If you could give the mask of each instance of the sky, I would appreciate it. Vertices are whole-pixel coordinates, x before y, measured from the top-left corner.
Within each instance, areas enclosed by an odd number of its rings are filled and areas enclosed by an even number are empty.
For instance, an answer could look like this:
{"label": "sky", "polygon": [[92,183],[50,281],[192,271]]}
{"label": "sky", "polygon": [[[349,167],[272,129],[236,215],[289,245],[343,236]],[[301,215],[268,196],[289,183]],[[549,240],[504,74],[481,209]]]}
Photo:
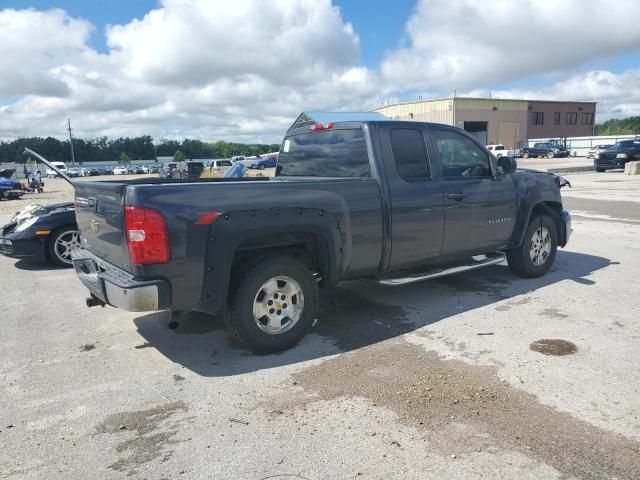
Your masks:
{"label": "sky", "polygon": [[75,135],[85,138],[152,135],[156,141],[166,138],[278,143],[287,127],[302,110],[365,111],[388,102],[457,95],[597,101],[597,122],[640,114],[640,30],[636,25],[640,10],[638,0],[483,0],[232,0],[100,0],[0,0],[0,140],[26,136],[64,136],[67,118],[71,119]]}

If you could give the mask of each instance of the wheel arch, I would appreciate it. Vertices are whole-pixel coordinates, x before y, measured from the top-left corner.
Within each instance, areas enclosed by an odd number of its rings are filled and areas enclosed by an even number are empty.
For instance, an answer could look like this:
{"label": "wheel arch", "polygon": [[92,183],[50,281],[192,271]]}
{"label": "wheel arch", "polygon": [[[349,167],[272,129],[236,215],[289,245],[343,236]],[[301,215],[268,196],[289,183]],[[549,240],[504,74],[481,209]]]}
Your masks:
{"label": "wheel arch", "polygon": [[343,230],[336,216],[321,210],[311,209],[288,208],[262,211],[235,212],[216,222],[211,229],[205,259],[200,309],[209,313],[218,313],[226,308],[229,294],[229,287],[233,272],[238,270],[241,265],[266,255],[288,253],[301,260],[321,276],[320,287],[330,287],[337,283],[342,272],[344,257],[348,254]]}
{"label": "wheel arch", "polygon": [[567,242],[566,235],[562,219],[562,212],[563,208],[561,202],[551,201],[541,201],[531,206],[527,213],[525,221],[518,224],[514,237],[515,241],[513,246],[517,247],[522,245],[527,228],[531,221],[531,219],[538,215],[544,214],[553,219],[557,232],[559,246],[565,246]]}

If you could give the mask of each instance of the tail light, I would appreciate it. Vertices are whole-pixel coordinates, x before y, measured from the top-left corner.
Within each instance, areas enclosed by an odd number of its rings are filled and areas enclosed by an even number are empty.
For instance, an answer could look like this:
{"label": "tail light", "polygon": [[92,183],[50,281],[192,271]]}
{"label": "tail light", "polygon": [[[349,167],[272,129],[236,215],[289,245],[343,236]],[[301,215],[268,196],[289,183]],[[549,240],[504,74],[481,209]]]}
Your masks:
{"label": "tail light", "polygon": [[334,127],[334,123],[330,122],[325,125],[321,124],[315,124],[310,127],[311,132],[312,131],[321,131],[329,129],[331,129]]}
{"label": "tail light", "polygon": [[129,251],[130,260],[132,265],[138,265],[167,263],[170,258],[168,231],[166,221],[163,215],[159,212],[152,209],[136,206],[127,206],[125,209],[125,230]]}

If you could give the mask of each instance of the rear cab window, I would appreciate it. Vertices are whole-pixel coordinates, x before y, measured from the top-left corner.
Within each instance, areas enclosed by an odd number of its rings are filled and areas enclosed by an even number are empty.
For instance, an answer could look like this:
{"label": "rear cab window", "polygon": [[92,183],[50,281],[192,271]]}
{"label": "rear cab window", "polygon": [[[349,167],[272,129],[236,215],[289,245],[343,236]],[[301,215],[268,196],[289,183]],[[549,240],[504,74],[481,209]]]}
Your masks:
{"label": "rear cab window", "polygon": [[364,132],[361,128],[344,129],[334,128],[320,131],[310,131],[285,137],[279,153],[277,176],[318,177],[370,177],[371,175]]}
{"label": "rear cab window", "polygon": [[398,174],[403,180],[408,181],[424,180],[431,177],[426,147],[423,135],[419,130],[406,128],[395,128],[390,131],[390,136],[391,146]]}

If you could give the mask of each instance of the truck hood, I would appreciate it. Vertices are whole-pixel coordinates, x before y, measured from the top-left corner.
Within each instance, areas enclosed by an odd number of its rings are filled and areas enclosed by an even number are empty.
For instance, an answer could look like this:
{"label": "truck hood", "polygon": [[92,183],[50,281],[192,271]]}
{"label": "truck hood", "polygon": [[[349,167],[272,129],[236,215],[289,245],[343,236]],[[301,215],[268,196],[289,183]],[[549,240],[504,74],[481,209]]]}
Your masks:
{"label": "truck hood", "polygon": [[571,187],[570,182],[565,178],[549,172],[531,169],[524,169],[518,168],[513,175],[518,186],[528,186],[534,184],[549,196],[553,197],[558,200],[560,199],[560,189],[566,186]]}

